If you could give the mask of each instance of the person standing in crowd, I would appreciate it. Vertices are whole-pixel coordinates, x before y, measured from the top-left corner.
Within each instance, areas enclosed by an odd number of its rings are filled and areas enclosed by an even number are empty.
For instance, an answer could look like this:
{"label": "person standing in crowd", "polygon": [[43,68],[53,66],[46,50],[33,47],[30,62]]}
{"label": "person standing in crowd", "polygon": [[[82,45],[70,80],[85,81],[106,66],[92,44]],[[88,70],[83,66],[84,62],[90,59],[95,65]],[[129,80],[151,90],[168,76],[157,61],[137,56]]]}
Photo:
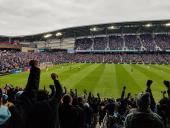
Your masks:
{"label": "person standing in crowd", "polygon": [[30,62],[31,68],[26,88],[22,94],[17,98],[15,102],[14,107],[11,107],[10,110],[12,114],[10,121],[10,128],[60,128],[59,125],[58,107],[62,96],[62,87],[58,79],[58,75],[54,73],[51,74],[51,78],[54,82],[53,93],[49,99],[48,94],[47,94],[46,90],[39,90],[40,70],[38,66],[36,61],[32,61]]}
{"label": "person standing in crowd", "polygon": [[137,110],[127,115],[125,122],[125,128],[164,128],[164,125],[162,120],[160,116],[153,112],[152,112],[150,107],[151,103],[150,95],[147,91],[146,93],[139,93],[137,97]]}
{"label": "person standing in crowd", "polygon": [[29,64],[31,68],[30,69],[30,73],[28,79],[27,86],[26,87],[26,91],[29,91],[30,88],[32,91],[36,91],[34,90],[38,91],[39,87],[40,75],[39,62],[36,60],[31,60],[29,63]]}
{"label": "person standing in crowd", "polygon": [[7,108],[4,104],[3,106],[3,93],[1,89],[0,90],[0,128],[8,128],[9,127],[8,124],[9,126],[9,121],[11,117],[11,113],[8,108],[8,106]]}
{"label": "person standing in crowd", "polygon": [[59,116],[60,128],[79,128],[76,126],[78,125],[76,124],[80,122],[77,122],[78,117],[78,113],[79,114],[77,110],[72,104],[72,99],[71,95],[67,94],[66,93],[63,97],[62,101],[64,102],[60,105],[59,110]]}

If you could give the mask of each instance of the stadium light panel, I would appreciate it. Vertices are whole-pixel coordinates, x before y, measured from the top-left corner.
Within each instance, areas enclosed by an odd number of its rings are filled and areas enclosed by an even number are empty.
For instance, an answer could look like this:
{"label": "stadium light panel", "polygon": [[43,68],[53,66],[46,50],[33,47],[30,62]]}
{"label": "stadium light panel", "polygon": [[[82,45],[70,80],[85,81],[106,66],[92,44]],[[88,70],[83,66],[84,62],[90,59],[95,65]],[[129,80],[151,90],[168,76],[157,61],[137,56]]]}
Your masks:
{"label": "stadium light panel", "polygon": [[118,28],[114,26],[109,26],[108,29],[112,30]]}
{"label": "stadium light panel", "polygon": [[145,27],[151,27],[153,25],[151,24],[146,24]]}
{"label": "stadium light panel", "polygon": [[91,28],[90,27],[90,31],[97,31],[97,28],[95,27]]}
{"label": "stadium light panel", "polygon": [[57,37],[62,36],[62,33],[61,32],[57,32],[56,35]]}
{"label": "stadium light panel", "polygon": [[170,27],[170,23],[166,23],[165,26]]}
{"label": "stadium light panel", "polygon": [[44,38],[48,38],[52,36],[52,34],[48,34],[44,35]]}

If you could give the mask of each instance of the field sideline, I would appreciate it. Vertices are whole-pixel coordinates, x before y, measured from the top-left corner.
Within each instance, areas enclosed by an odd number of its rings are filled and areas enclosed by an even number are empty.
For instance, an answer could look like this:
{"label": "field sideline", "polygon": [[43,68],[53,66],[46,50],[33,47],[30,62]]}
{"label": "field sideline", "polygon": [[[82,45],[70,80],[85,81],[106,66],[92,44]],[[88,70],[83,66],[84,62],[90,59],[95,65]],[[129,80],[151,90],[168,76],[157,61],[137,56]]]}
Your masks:
{"label": "field sideline", "polygon": [[[45,70],[42,70],[41,75],[41,80],[40,85],[41,89],[45,85],[47,89],[49,85],[54,83],[53,82],[50,78],[50,73],[54,72],[58,73],[59,77],[60,80],[63,86],[65,86],[70,89],[70,88],[74,89],[77,88],[79,94],[83,94],[83,89],[86,89],[92,91],[95,95],[98,91],[101,95],[101,97],[116,97],[114,98],[120,97],[122,89],[122,88],[125,84],[127,87],[127,92],[125,93],[131,92],[134,96],[137,92],[141,91],[145,91],[146,87],[146,81],[149,79],[153,80],[154,82],[152,86],[154,98],[155,97],[158,101],[161,97],[162,99],[161,90],[166,90],[165,86],[163,84],[163,80],[170,80],[170,66],[168,65],[150,65],[128,64],[64,64],[63,69],[61,65],[57,65],[51,68],[46,72]],[[23,72],[23,73],[4,76],[0,76],[0,87],[3,87],[6,83],[10,83],[16,86],[17,85],[25,87],[28,75],[28,72]]]}

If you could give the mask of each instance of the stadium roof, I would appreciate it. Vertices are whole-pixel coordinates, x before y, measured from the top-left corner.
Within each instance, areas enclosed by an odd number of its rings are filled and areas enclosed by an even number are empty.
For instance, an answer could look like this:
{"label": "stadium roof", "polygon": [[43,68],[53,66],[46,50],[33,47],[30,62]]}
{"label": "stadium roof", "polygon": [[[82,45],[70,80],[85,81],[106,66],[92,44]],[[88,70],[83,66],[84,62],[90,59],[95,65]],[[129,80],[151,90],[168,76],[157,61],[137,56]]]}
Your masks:
{"label": "stadium roof", "polygon": [[13,37],[3,36],[1,37],[1,41],[4,40],[9,40],[10,37],[12,40],[27,41],[40,41],[48,39],[63,38],[70,38],[86,36],[93,36],[111,34],[132,33],[156,33],[165,32],[169,33],[170,31],[170,20],[163,20],[161,21],[150,21],[132,22],[126,22],[116,23],[100,24],[76,27],[62,29],[54,31],[47,32],[33,35],[23,36],[17,36]]}
{"label": "stadium roof", "polygon": [[39,33],[71,27],[78,26],[82,26],[92,24],[96,24],[114,22],[137,21],[150,20],[154,20],[169,19],[170,5],[170,0],[164,0],[162,1],[158,0],[0,0],[0,18],[1,16],[0,25],[1,30],[0,35],[16,36],[23,35],[31,35]]}

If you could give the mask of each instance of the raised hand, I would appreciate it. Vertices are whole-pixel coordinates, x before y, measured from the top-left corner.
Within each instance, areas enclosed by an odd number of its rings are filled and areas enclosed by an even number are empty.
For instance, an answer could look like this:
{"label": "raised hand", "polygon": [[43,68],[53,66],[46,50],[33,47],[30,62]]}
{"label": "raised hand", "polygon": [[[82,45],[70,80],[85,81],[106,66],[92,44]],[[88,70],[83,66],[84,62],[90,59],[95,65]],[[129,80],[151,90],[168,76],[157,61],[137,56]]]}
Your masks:
{"label": "raised hand", "polygon": [[52,91],[53,90],[55,89],[54,86],[54,85],[50,85],[49,87]]}
{"label": "raised hand", "polygon": [[123,90],[127,89],[126,88],[126,86],[123,86]]}
{"label": "raised hand", "polygon": [[170,88],[170,84],[169,81],[165,80],[163,82],[166,87],[169,88]]}
{"label": "raised hand", "polygon": [[147,80],[147,87],[150,88],[150,87],[153,82],[152,80]]}
{"label": "raised hand", "polygon": [[53,80],[57,80],[58,79],[58,75],[56,73],[52,73],[51,76],[51,77]]}
{"label": "raised hand", "polygon": [[97,96],[100,97],[100,95],[101,94],[97,93]]}

